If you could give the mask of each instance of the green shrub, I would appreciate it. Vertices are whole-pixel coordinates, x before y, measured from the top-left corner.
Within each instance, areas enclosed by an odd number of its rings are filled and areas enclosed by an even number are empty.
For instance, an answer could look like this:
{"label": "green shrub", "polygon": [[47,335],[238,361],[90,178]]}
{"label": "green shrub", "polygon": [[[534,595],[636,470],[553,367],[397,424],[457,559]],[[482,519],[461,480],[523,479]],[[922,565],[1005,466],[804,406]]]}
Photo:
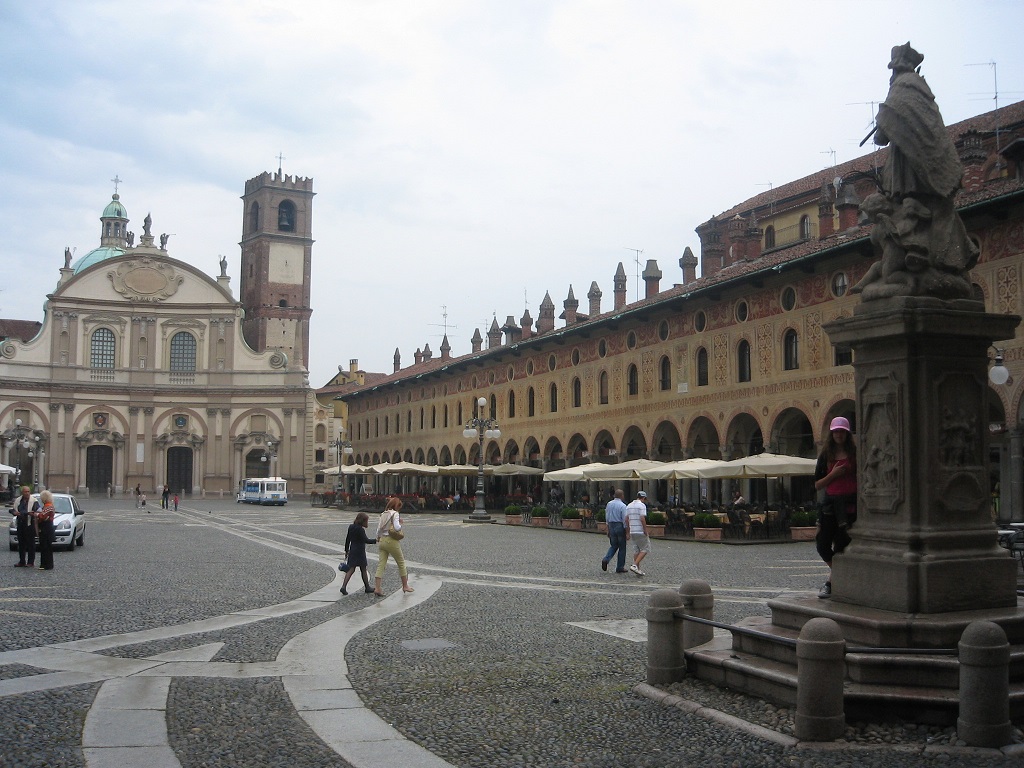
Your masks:
{"label": "green shrub", "polygon": [[595,515],[596,521],[602,523],[606,522],[606,511],[603,507],[597,510]]}
{"label": "green shrub", "polygon": [[666,516],[664,513],[657,511],[648,512],[647,519],[648,524],[653,525],[664,525],[666,520]]}
{"label": "green shrub", "polygon": [[535,517],[545,517],[545,518],[549,516],[549,512],[547,508],[543,506],[535,506],[532,510],[532,516]]}
{"label": "green shrub", "polygon": [[694,516],[693,523],[693,528],[717,528],[721,527],[721,521],[716,515],[709,513],[699,513]]}
{"label": "green shrub", "polygon": [[790,527],[812,527],[816,525],[817,521],[817,511],[813,509],[808,510],[798,510],[793,513],[790,518]]}
{"label": "green shrub", "polygon": [[508,505],[504,511],[506,515],[520,515],[522,512],[521,507],[517,505]]}
{"label": "green shrub", "polygon": [[579,519],[581,516],[579,511],[576,507],[568,506],[564,506],[561,510],[561,515],[562,519]]}

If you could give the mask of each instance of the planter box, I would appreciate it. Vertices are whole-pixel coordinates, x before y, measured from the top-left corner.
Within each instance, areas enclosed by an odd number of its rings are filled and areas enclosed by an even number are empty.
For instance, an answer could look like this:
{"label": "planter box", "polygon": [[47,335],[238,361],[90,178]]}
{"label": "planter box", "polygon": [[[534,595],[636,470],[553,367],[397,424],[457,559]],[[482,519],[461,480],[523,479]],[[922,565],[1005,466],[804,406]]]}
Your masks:
{"label": "planter box", "polygon": [[599,521],[597,524],[597,529],[598,533],[607,535],[608,531],[608,526],[606,522]]}
{"label": "planter box", "polygon": [[793,541],[813,541],[816,537],[817,527],[790,527],[791,537]]}
{"label": "planter box", "polygon": [[548,527],[548,517],[540,517],[534,516],[532,519],[532,525],[536,527]]}
{"label": "planter box", "polygon": [[562,519],[562,527],[569,530],[582,530],[582,519]]}
{"label": "planter box", "polygon": [[647,528],[649,537],[653,538],[658,537],[664,537],[665,533],[665,525],[654,525],[648,524]]}
{"label": "planter box", "polygon": [[695,540],[704,541],[721,541],[722,537],[722,528],[694,528],[694,536]]}
{"label": "planter box", "polygon": [[505,525],[522,525],[522,514],[518,515],[505,515]]}

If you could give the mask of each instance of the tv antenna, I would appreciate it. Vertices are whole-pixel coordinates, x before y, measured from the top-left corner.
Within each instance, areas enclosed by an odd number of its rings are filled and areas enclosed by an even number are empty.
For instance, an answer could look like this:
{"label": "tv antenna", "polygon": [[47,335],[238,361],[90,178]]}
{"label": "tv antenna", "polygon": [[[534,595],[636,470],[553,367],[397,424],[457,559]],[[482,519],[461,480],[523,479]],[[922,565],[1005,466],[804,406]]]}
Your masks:
{"label": "tv antenna", "polygon": [[770,180],[769,182],[756,184],[756,186],[767,186],[769,193],[769,217],[774,217],[774,203],[773,184]]}
{"label": "tv antenna", "polygon": [[836,150],[830,147],[830,149],[825,151],[820,151],[819,154],[827,154],[831,155],[832,161],[832,167],[836,167]]}
{"label": "tv antenna", "polygon": [[638,249],[625,247],[626,250],[629,250],[635,253],[634,261],[635,263],[635,280],[636,300],[639,301],[640,262],[640,255],[645,251],[642,249]]}
{"label": "tv antenna", "polygon": [[449,329],[453,330],[457,329],[457,325],[449,325],[448,320],[447,305],[441,305],[442,313],[442,323],[438,324],[434,323],[428,324],[434,327],[442,327],[444,336],[446,337]]}
{"label": "tv antenna", "polygon": [[[998,111],[999,107],[999,96],[997,72],[997,64],[995,60],[987,62],[967,64],[963,65],[968,67],[987,66],[992,67],[993,79],[993,97],[995,110]],[[995,120],[996,162],[999,163],[1000,143],[999,120],[997,114]]]}

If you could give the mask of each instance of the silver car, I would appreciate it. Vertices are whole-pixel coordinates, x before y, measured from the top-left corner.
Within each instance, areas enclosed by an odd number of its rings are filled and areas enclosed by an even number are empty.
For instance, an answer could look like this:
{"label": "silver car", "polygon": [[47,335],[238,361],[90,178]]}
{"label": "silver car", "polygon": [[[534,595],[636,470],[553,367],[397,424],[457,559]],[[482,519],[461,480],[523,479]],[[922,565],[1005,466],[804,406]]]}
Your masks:
{"label": "silver car", "polygon": [[[53,493],[53,503],[56,511],[54,518],[54,536],[53,545],[54,549],[65,549],[72,552],[76,546],[83,546],[86,524],[84,516],[84,510],[79,505],[76,498],[72,494]],[[17,539],[16,517],[12,515],[9,527],[10,551],[17,551],[18,546]],[[39,493],[34,493],[31,497],[33,503],[39,501]],[[15,507],[20,497],[14,501]]]}

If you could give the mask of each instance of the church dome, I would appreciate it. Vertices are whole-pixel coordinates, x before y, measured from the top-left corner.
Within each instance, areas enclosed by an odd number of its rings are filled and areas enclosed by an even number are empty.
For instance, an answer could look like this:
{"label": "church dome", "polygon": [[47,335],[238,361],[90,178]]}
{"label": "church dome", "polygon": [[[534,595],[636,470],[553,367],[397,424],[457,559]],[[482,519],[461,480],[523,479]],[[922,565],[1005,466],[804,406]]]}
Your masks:
{"label": "church dome", "polygon": [[113,246],[101,246],[91,251],[76,261],[72,266],[73,272],[77,274],[99,262],[119,256],[123,255],[126,251],[126,249]]}

